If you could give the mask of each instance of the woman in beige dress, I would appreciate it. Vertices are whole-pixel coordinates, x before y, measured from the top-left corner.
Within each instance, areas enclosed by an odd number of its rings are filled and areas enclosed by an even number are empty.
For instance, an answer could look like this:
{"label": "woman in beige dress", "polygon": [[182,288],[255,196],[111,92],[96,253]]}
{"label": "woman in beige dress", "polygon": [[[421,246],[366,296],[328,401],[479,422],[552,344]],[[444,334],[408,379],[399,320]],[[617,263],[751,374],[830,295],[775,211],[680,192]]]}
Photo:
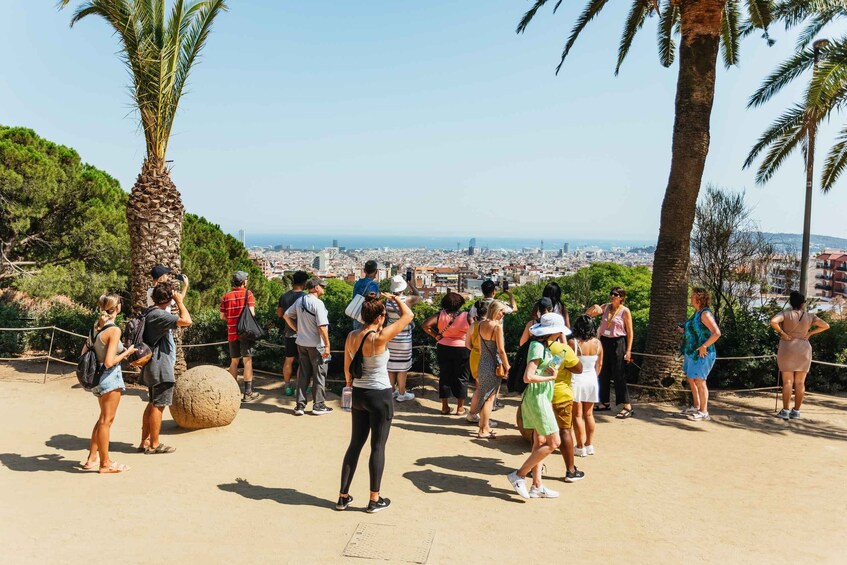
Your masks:
{"label": "woman in beige dress", "polygon": [[[800,408],[805,394],[805,380],[811,365],[812,353],[809,337],[829,329],[829,325],[815,315],[805,312],[805,296],[794,290],[789,297],[791,308],[771,318],[770,324],[780,336],[777,360],[783,383],[783,409],[776,415],[785,420],[800,418]],[[794,409],[788,410],[793,386],[795,397]]]}

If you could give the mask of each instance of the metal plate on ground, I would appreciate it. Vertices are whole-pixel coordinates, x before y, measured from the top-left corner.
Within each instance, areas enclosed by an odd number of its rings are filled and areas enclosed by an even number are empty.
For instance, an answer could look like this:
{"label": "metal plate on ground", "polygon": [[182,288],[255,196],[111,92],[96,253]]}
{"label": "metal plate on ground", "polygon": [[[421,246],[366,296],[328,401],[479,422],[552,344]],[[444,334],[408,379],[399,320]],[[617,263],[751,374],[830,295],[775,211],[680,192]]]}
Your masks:
{"label": "metal plate on ground", "polygon": [[430,529],[417,530],[404,526],[402,530],[402,537],[396,526],[390,525],[366,523],[360,523],[344,550],[343,556],[369,559],[391,561],[398,561],[422,564],[427,562],[434,537],[435,531]]}

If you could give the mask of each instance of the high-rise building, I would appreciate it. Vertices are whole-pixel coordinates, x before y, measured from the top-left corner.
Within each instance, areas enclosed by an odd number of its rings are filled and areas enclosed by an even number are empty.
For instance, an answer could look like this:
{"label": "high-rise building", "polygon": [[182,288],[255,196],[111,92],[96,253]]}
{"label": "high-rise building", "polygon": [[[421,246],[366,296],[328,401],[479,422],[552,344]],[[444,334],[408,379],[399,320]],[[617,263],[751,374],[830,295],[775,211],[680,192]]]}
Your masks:
{"label": "high-rise building", "polygon": [[472,257],[475,253],[476,244],[476,240],[475,238],[471,238],[469,242],[468,251],[468,255]]}
{"label": "high-rise building", "polygon": [[246,233],[244,229],[239,229],[238,232],[238,237],[240,242],[246,247]]}
{"label": "high-rise building", "polygon": [[332,242],[332,247],[338,248],[338,241],[337,239],[333,239]]}
{"label": "high-rise building", "polygon": [[563,252],[564,254],[568,254],[569,252],[569,243],[567,242],[566,241],[563,245]]}

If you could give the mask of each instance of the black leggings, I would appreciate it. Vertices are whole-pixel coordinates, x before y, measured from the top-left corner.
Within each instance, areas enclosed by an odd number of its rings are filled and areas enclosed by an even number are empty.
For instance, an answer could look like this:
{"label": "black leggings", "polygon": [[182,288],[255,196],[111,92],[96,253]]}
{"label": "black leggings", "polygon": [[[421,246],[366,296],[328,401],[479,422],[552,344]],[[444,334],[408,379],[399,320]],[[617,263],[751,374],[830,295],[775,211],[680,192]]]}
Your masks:
{"label": "black leggings", "polygon": [[350,443],[343,460],[340,493],[349,494],[349,490],[357,465],[360,453],[370,433],[371,436],[371,453],[369,461],[370,491],[379,492],[385,461],[385,447],[388,437],[393,416],[393,396],[391,388],[376,390],[353,387],[352,398],[352,431]]}
{"label": "black leggings", "polygon": [[600,375],[598,376],[599,386],[599,403],[610,404],[610,381],[614,379],[616,404],[630,404],[630,399],[628,393],[624,358],[626,351],[626,336],[612,337],[601,336],[600,340],[603,351],[603,361]]}

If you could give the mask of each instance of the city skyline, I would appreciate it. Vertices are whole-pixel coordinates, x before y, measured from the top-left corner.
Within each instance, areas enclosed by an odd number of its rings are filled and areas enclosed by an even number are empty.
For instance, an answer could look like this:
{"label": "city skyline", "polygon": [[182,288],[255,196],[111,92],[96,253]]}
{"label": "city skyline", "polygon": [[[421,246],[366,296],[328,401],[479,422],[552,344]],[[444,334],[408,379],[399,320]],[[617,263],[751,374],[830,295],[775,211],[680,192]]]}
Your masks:
{"label": "city skyline", "polygon": [[[298,233],[317,229],[314,218],[289,211],[299,195],[313,194],[321,224],[337,232],[369,231],[374,217],[387,232],[452,236],[457,221],[481,239],[486,233],[547,239],[556,234],[551,222],[585,238],[654,240],[669,168],[672,112],[677,70],[659,66],[649,33],[637,39],[619,77],[612,75],[618,38],[627,6],[610,6],[576,48],[558,77],[553,72],[563,39],[579,6],[563,4],[558,15],[535,19],[528,34],[515,36],[514,29],[527,5],[503,0],[490,1],[483,12],[471,4],[436,0],[423,6],[377,1],[364,5],[279,2],[270,7],[238,2],[215,23],[214,36],[193,76],[169,146],[174,178],[189,212],[200,214],[232,234],[244,215],[231,207],[232,193],[242,197],[254,231],[271,232],[281,225]],[[32,128],[42,136],[77,149],[82,159],[114,175],[127,191],[134,183],[145,147],[131,111],[125,72],[113,52],[118,48],[108,28],[86,21],[69,30],[67,12],[56,12],[54,4],[10,0],[0,30],[17,49],[0,52],[0,62],[10,76],[26,76],[28,80],[0,83],[0,122]],[[764,107],[747,111],[745,103],[762,79],[792,52],[795,34],[774,28],[772,48],[754,34],[742,42],[742,67],[718,72],[711,147],[703,182],[745,191],[754,216],[764,231],[801,231],[803,164],[799,153],[763,189],[753,183],[754,171],[741,171],[742,160],[765,127],[803,94],[802,80]],[[826,196],[815,190],[812,231],[847,238],[847,192],[839,186]],[[822,125],[818,146],[828,146],[840,121]],[[837,37],[847,28],[843,21],[822,32]],[[279,21],[299,21],[280,33]],[[63,85],[61,105],[55,95],[57,84]],[[367,215],[350,214],[367,203]]]}

